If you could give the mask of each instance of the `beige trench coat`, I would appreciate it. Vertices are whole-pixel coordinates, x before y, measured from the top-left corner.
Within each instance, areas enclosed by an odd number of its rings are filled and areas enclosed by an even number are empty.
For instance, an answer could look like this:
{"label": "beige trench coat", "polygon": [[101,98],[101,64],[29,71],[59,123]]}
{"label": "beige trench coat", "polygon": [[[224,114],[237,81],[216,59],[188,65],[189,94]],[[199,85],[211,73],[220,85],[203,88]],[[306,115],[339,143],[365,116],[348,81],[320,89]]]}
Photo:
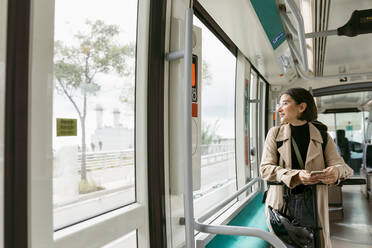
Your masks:
{"label": "beige trench coat", "polygon": [[[300,172],[299,170],[291,169],[292,164],[291,157],[291,130],[289,124],[285,124],[279,127],[274,127],[269,130],[264,146],[260,168],[261,177],[265,180],[282,182],[290,188],[294,188],[298,183],[291,179]],[[313,124],[309,123],[310,142],[307,153],[305,165],[305,169],[310,171],[317,170],[321,170],[325,168],[322,150],[322,138],[320,132]],[[318,222],[322,228],[321,236],[322,244],[322,248],[332,248],[329,231],[328,198],[328,186],[324,185],[317,185],[317,192],[318,216]],[[336,166],[339,171],[339,181],[347,178],[353,175],[353,170],[345,163],[343,159],[338,153],[336,145],[328,133],[328,139],[324,154],[327,163],[327,167]],[[269,205],[275,209],[282,209],[283,205],[283,186],[270,186],[267,196],[266,203],[266,215],[269,228],[272,232],[267,213],[267,206]],[[280,156],[280,160],[278,164],[276,141],[283,141],[282,145],[278,150]]]}

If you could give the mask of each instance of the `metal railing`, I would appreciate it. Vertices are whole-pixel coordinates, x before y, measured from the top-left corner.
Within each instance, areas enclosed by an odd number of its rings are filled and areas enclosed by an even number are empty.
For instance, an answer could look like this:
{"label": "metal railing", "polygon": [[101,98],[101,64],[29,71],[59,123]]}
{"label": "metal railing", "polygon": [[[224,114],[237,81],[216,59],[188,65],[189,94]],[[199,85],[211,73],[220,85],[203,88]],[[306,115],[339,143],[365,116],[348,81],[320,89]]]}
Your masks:
{"label": "metal railing", "polygon": [[233,151],[227,151],[229,152],[224,152],[216,153],[208,155],[201,156],[201,166],[207,166],[216,163],[229,160],[235,157],[235,152]]}
{"label": "metal railing", "polygon": [[220,225],[212,225],[203,223],[237,197],[241,194],[245,192],[253,186],[253,185],[262,181],[261,178],[255,178],[239,190],[219,204],[210,210],[203,214],[195,221],[194,226],[195,230],[206,233],[219,234],[228,235],[251,236],[257,237],[262,239],[268,242],[272,245],[277,248],[286,248],[283,242],[276,236],[271,233],[266,231],[262,229],[247,227],[234,226]]}
{"label": "metal railing", "polygon": [[[97,170],[101,169],[133,165],[134,163],[134,149],[127,149],[129,150],[115,151],[86,152],[86,166],[87,170]],[[231,145],[222,144],[215,144],[211,145],[202,145],[201,148],[202,149],[201,164],[202,166],[206,166],[220,162],[226,161],[232,159],[235,155],[234,151],[228,149],[231,149]],[[81,163],[81,151],[78,155],[77,162],[79,166]]]}
{"label": "metal railing", "polygon": [[184,49],[179,51],[173,51],[166,55],[165,57],[168,61],[178,59],[184,59],[184,95],[183,99],[184,117],[184,131],[183,135],[184,139],[184,159],[183,163],[184,169],[184,204],[185,226],[186,248],[195,248],[195,243],[194,230],[198,230],[202,232],[213,233],[227,233],[230,235],[242,235],[259,237],[267,241],[276,247],[281,248],[286,248],[282,241],[274,235],[263,230],[245,227],[230,227],[206,225],[194,221],[194,216],[192,174],[192,148],[191,111],[191,88],[190,86],[192,70],[192,50],[193,16],[193,1],[190,1],[190,6],[185,10],[184,45]]}
{"label": "metal railing", "polygon": [[232,195],[216,206],[200,216],[197,221],[199,222],[203,222],[205,221],[220,210],[233,200],[238,196],[246,191],[250,188],[256,183],[260,181],[260,179],[258,178],[256,178],[252,180],[247,184],[239,190]]}
{"label": "metal railing", "polygon": [[[86,166],[87,170],[92,170],[123,166],[132,165],[134,164],[134,152],[133,148],[128,150],[118,151],[96,152],[87,152],[86,155]],[[78,152],[78,156],[77,161],[79,166],[81,164],[81,160],[82,154]]]}
{"label": "metal railing", "polygon": [[220,152],[224,152],[233,151],[235,146],[234,143],[232,144],[211,144],[205,145],[207,144],[201,145],[200,144],[200,149],[202,157],[204,155],[206,155]]}
{"label": "metal railing", "polygon": [[305,35],[304,22],[301,13],[296,4],[294,0],[285,0],[286,4],[289,8],[293,16],[296,27],[292,24],[286,12],[286,8],[279,6],[279,10],[284,26],[286,26],[289,31],[293,36],[298,37],[300,51],[298,51],[293,41],[288,40],[288,44],[290,48],[293,52],[298,62],[298,65],[296,62],[295,66],[298,73],[303,79],[308,80],[315,80],[336,79],[345,77],[360,76],[364,76],[371,75],[372,72],[354,73],[347,73],[334,75],[318,76],[309,76],[305,74],[309,71],[307,57],[307,51],[305,39],[332,35],[338,35],[336,30],[332,30],[320,32],[306,33]]}

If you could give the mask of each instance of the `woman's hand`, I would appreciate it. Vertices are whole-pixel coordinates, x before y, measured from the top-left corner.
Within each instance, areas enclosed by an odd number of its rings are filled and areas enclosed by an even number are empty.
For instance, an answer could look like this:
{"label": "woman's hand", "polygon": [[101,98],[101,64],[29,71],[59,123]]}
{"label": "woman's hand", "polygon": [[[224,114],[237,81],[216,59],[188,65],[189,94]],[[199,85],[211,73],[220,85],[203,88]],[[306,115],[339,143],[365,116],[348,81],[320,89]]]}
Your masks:
{"label": "woman's hand", "polygon": [[320,180],[316,178],[307,171],[305,170],[300,170],[300,172],[298,175],[297,173],[298,179],[302,184],[307,185],[315,184],[320,182]]}
{"label": "woman's hand", "polygon": [[332,184],[338,181],[339,172],[338,169],[334,166],[330,166],[323,170],[323,173],[311,175],[313,179],[321,181],[324,184]]}

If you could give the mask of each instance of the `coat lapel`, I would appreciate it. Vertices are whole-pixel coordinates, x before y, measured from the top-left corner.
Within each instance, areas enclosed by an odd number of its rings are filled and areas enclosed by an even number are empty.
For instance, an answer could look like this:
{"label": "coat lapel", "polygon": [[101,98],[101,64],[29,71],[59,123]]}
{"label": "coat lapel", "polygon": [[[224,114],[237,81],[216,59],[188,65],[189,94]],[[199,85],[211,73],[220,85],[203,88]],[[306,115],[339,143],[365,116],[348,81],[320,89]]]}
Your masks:
{"label": "coat lapel", "polygon": [[280,128],[278,134],[276,138],[276,142],[283,142],[282,146],[278,149],[278,151],[280,155],[281,158],[283,158],[285,165],[286,168],[291,168],[291,143],[289,138],[291,134],[291,132],[289,124],[287,124],[280,126]]}
{"label": "coat lapel", "polygon": [[309,123],[309,127],[310,141],[308,149],[307,154],[305,165],[305,168],[311,170],[315,170],[322,169],[321,165],[319,164],[311,164],[311,161],[317,157],[318,156],[322,155],[322,149],[321,145],[323,142],[321,135],[318,129],[311,123]]}

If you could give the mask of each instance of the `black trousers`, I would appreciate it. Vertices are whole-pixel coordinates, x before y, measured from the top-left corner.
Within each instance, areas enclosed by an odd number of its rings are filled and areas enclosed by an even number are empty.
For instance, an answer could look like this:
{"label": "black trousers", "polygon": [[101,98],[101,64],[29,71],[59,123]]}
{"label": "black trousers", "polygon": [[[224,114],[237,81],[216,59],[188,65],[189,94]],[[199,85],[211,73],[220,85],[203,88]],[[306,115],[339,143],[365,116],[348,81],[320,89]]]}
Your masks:
{"label": "black trousers", "polygon": [[[301,193],[297,194],[293,194],[289,193],[286,197],[288,197],[287,205],[288,211],[288,215],[294,218],[296,222],[298,222],[302,226],[308,227],[314,230],[316,230],[315,218],[317,218],[317,213],[314,213],[313,204],[314,201],[311,188],[307,188]],[[306,248],[319,248],[315,247],[314,240]],[[286,244],[288,248],[298,248],[287,244]],[[302,247],[300,248],[304,248],[306,247]]]}

